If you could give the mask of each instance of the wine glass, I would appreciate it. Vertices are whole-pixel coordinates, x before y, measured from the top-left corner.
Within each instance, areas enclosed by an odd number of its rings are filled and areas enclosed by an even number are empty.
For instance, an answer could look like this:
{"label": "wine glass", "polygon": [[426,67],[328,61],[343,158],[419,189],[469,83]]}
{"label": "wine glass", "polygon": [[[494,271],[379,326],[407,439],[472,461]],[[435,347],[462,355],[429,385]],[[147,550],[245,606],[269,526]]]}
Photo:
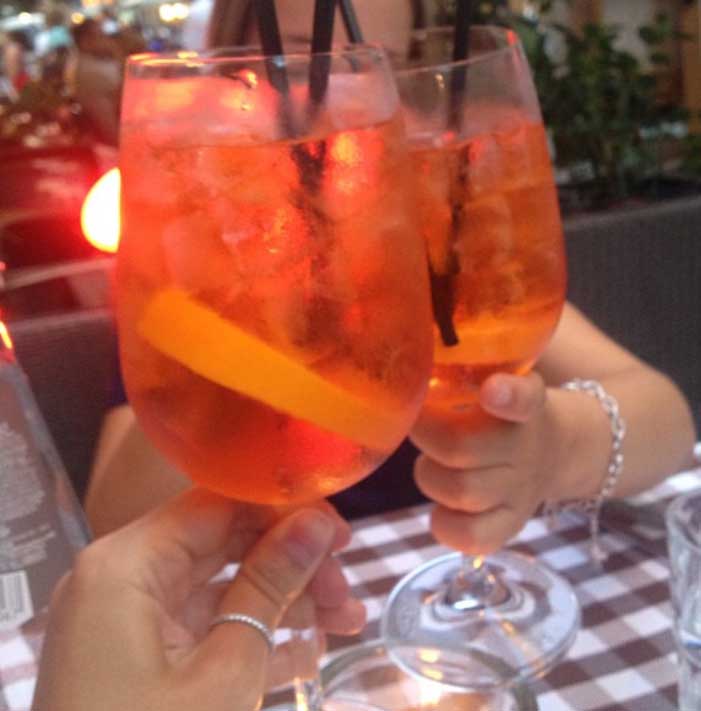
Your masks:
{"label": "wine glass", "polygon": [[[123,233],[117,261],[117,311],[122,369],[129,398],[146,433],[165,456],[196,483],[220,494],[256,504],[290,507],[331,495],[367,475],[394,450],[413,424],[424,397],[432,359],[430,298],[424,247],[412,216],[407,150],[397,92],[384,51],[372,46],[359,46],[312,57],[307,53],[267,57],[229,51],[206,54],[140,55],[128,60],[123,100],[121,146]],[[297,679],[298,709],[322,709],[319,688],[313,680]]]}
{"label": "wine glass", "polygon": [[[512,30],[476,26],[470,31],[468,59],[451,62],[452,30],[438,29],[416,34],[395,76],[403,106],[417,190],[421,227],[428,248],[434,316],[434,365],[425,408],[457,430],[485,426],[486,417],[477,405],[479,386],[491,374],[501,372],[524,374],[531,368],[556,327],[565,300],[566,270],[562,232],[552,168],[538,102],[522,47]],[[569,583],[531,558],[504,550],[486,558],[449,554],[428,562],[402,579],[392,591],[382,618],[382,635],[393,658],[407,670],[456,688],[499,690],[542,675],[567,651],[579,627],[579,605]]]}

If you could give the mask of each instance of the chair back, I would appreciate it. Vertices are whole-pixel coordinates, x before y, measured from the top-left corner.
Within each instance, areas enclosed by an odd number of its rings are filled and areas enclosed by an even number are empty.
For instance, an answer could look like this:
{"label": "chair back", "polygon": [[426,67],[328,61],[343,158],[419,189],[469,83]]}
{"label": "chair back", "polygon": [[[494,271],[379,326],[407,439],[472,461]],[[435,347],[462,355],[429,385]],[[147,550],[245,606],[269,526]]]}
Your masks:
{"label": "chair back", "polygon": [[36,399],[78,495],[82,500],[89,476],[94,450],[104,415],[110,400],[110,393],[117,370],[117,350],[116,331],[112,312],[109,308],[96,310],[31,318],[8,324],[15,346],[17,359],[27,375]]}

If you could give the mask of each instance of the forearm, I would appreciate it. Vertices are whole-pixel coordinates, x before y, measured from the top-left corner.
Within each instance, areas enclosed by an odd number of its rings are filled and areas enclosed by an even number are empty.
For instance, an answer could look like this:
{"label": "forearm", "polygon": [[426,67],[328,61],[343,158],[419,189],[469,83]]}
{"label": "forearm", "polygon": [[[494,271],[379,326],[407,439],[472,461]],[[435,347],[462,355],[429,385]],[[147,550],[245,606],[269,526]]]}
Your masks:
{"label": "forearm", "polygon": [[188,480],[171,466],[150,443],[140,428],[130,407],[124,406],[111,411],[106,419],[98,445],[85,502],[86,513],[94,534],[98,537],[118,528],[142,515],[189,486]]}
{"label": "forearm", "polygon": [[[655,485],[669,475],[692,465],[696,433],[688,404],[680,391],[667,377],[644,365],[633,365],[629,368],[598,378],[604,389],[617,400],[626,428],[622,451],[624,459],[623,470],[614,490],[614,496],[628,496]],[[561,418],[561,433],[558,454],[560,465],[552,481],[552,499],[559,500],[593,497],[600,491],[610,461],[612,440],[610,419],[597,399],[585,393],[549,388],[551,404]]]}

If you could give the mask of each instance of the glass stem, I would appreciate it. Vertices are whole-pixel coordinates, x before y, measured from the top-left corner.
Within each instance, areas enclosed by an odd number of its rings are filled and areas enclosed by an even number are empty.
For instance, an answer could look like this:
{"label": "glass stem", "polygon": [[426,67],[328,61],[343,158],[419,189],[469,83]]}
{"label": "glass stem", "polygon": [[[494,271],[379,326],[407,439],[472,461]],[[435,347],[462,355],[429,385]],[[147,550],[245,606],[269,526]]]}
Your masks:
{"label": "glass stem", "polygon": [[305,610],[302,628],[291,628],[290,633],[290,643],[295,701],[296,711],[323,711],[323,694],[318,665],[318,633],[315,623],[313,607],[308,605]]}
{"label": "glass stem", "polygon": [[463,555],[460,570],[449,583],[446,600],[456,611],[465,612],[492,607],[502,604],[511,596],[507,587],[492,573],[483,556],[471,556]]}

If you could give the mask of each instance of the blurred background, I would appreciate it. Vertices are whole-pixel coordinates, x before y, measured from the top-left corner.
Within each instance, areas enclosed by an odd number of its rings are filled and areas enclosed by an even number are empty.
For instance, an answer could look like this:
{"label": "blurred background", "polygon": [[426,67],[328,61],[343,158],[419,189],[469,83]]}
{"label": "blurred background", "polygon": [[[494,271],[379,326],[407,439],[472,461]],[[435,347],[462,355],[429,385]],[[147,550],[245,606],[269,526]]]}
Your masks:
{"label": "blurred background", "polygon": [[[134,52],[200,48],[211,0],[4,0],[0,6],[0,310],[8,322],[46,313],[109,307],[109,273],[118,234],[117,181],[108,179],[94,197],[87,199],[92,186],[117,162],[119,102],[124,58]],[[520,34],[533,68],[556,165],[562,208],[566,218],[605,211],[630,210],[659,201],[701,195],[701,63],[698,0],[505,0],[475,3],[475,22],[507,24]],[[425,25],[446,24],[454,11],[452,0],[418,0]]]}

